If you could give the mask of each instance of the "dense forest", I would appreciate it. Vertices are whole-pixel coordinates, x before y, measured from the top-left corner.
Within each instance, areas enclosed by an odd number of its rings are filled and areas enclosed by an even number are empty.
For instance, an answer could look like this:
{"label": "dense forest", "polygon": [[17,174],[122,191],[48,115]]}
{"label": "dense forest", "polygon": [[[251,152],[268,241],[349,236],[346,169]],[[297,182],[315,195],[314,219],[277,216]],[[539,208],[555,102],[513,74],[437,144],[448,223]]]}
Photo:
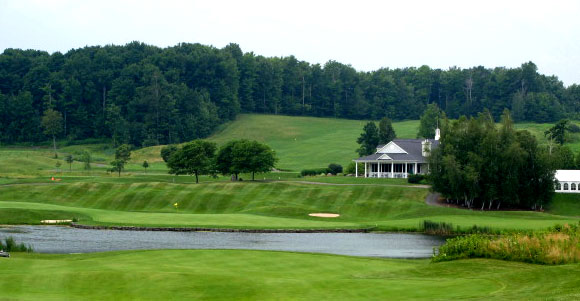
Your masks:
{"label": "dense forest", "polygon": [[533,62],[524,63],[518,68],[485,68],[480,66],[468,69],[452,68],[444,70],[427,67],[395,69],[384,68],[370,72],[360,72],[349,66],[332,60],[323,65],[300,61],[294,57],[266,57],[242,51],[238,45],[231,44],[221,49],[197,44],[180,44],[173,47],[161,48],[133,41],[125,46],[97,46],[71,50],[64,54],[33,50],[6,49],[0,56],[0,142],[7,143],[44,141],[50,137],[40,126],[46,111],[61,115],[62,130],[52,132],[70,140],[93,138],[112,138],[115,144],[129,143],[138,146],[175,143],[208,136],[218,125],[233,119],[241,112],[366,119],[390,118],[394,120],[418,119],[428,103],[436,103],[451,119],[462,115],[473,116],[487,108],[497,119],[506,107],[511,110],[516,121],[550,122],[564,117],[580,118],[580,86],[575,84],[566,88],[557,77],[539,74]]}

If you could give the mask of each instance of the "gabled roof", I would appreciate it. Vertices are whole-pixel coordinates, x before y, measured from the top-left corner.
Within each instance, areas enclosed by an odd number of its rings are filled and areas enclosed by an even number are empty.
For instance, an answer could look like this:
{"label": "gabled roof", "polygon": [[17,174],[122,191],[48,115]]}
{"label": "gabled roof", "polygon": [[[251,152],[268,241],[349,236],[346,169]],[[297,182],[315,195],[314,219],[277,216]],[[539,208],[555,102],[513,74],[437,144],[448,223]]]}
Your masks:
{"label": "gabled roof", "polygon": [[397,153],[407,153],[407,152],[393,141],[391,141],[379,149],[378,147],[377,149],[377,153],[381,153],[385,154],[390,153],[388,154]]}

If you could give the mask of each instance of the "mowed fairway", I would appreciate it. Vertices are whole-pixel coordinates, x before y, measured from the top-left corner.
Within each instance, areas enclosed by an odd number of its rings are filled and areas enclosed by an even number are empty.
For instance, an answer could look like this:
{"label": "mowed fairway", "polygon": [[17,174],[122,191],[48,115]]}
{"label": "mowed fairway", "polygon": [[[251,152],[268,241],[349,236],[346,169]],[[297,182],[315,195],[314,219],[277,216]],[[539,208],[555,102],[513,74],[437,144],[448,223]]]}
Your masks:
{"label": "mowed fairway", "polygon": [[10,259],[0,258],[0,290],[2,299],[57,299],[106,300],[141,299],[162,300],[173,299],[236,300],[403,300],[413,299],[438,300],[466,299],[487,300],[574,300],[580,297],[580,268],[578,264],[555,266],[544,266],[492,260],[465,260],[432,264],[427,260],[392,260],[350,257],[316,254],[303,254],[279,252],[223,250],[165,250],[161,251],[140,251],[71,255],[16,254]]}
{"label": "mowed fairway", "polygon": [[[212,182],[200,184],[143,183],[66,183],[46,185],[26,184],[0,186],[0,211],[10,209],[12,213],[0,216],[0,223],[38,223],[41,210],[46,210],[48,215],[56,215],[63,219],[76,217],[83,224],[152,226],[218,227],[225,228],[308,229],[348,228],[367,228],[376,230],[419,231],[423,220],[447,222],[461,227],[488,226],[498,230],[513,230],[544,229],[557,223],[575,223],[579,220],[575,212],[559,215],[537,212],[515,211],[484,212],[477,210],[469,210],[429,206],[424,202],[429,189],[409,186],[367,185],[321,185],[286,181],[282,182]],[[341,217],[328,219],[307,216],[316,212],[338,213]],[[558,208],[569,206],[575,199],[566,198],[558,202]],[[20,215],[20,220],[13,218]]]}

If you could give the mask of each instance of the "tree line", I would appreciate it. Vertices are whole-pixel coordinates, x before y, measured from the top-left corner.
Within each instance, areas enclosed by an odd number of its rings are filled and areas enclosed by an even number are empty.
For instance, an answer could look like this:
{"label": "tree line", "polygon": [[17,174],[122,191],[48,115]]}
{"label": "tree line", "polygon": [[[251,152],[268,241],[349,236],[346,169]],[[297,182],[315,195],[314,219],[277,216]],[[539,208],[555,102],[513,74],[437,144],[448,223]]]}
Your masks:
{"label": "tree line", "polygon": [[[311,64],[293,57],[266,57],[242,51],[236,43],[220,49],[199,44],[182,43],[172,47],[162,48],[135,42],[122,46],[94,46],[71,50],[64,54],[33,50],[7,49],[0,55],[0,142],[7,143],[63,138],[74,140],[93,138],[112,138],[115,145],[127,143],[137,146],[178,143],[208,136],[218,125],[233,119],[239,112],[278,114],[377,120],[385,116],[393,120],[418,119],[428,104],[435,104],[451,118],[475,116],[486,108],[496,120],[505,108],[511,109],[515,121],[553,122],[564,117],[580,118],[580,86],[575,84],[566,88],[557,77],[538,74],[535,63],[527,62],[516,68],[486,68],[481,66],[463,69],[451,66],[448,70],[434,69],[427,66],[391,69],[385,68],[369,72],[356,71],[352,66],[333,61],[322,64]],[[61,130],[38,132],[44,114],[50,108],[61,115]]]}

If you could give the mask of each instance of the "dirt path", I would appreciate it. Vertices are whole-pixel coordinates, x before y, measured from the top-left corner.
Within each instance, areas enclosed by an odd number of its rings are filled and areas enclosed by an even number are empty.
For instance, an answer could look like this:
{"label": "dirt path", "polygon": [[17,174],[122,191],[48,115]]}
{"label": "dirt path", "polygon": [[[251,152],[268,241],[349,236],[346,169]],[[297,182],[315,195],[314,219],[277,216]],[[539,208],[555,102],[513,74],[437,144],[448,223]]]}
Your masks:
{"label": "dirt path", "polygon": [[440,203],[439,204],[439,200],[440,194],[436,192],[433,192],[428,194],[425,201],[427,205],[435,206],[446,207],[444,204]]}

